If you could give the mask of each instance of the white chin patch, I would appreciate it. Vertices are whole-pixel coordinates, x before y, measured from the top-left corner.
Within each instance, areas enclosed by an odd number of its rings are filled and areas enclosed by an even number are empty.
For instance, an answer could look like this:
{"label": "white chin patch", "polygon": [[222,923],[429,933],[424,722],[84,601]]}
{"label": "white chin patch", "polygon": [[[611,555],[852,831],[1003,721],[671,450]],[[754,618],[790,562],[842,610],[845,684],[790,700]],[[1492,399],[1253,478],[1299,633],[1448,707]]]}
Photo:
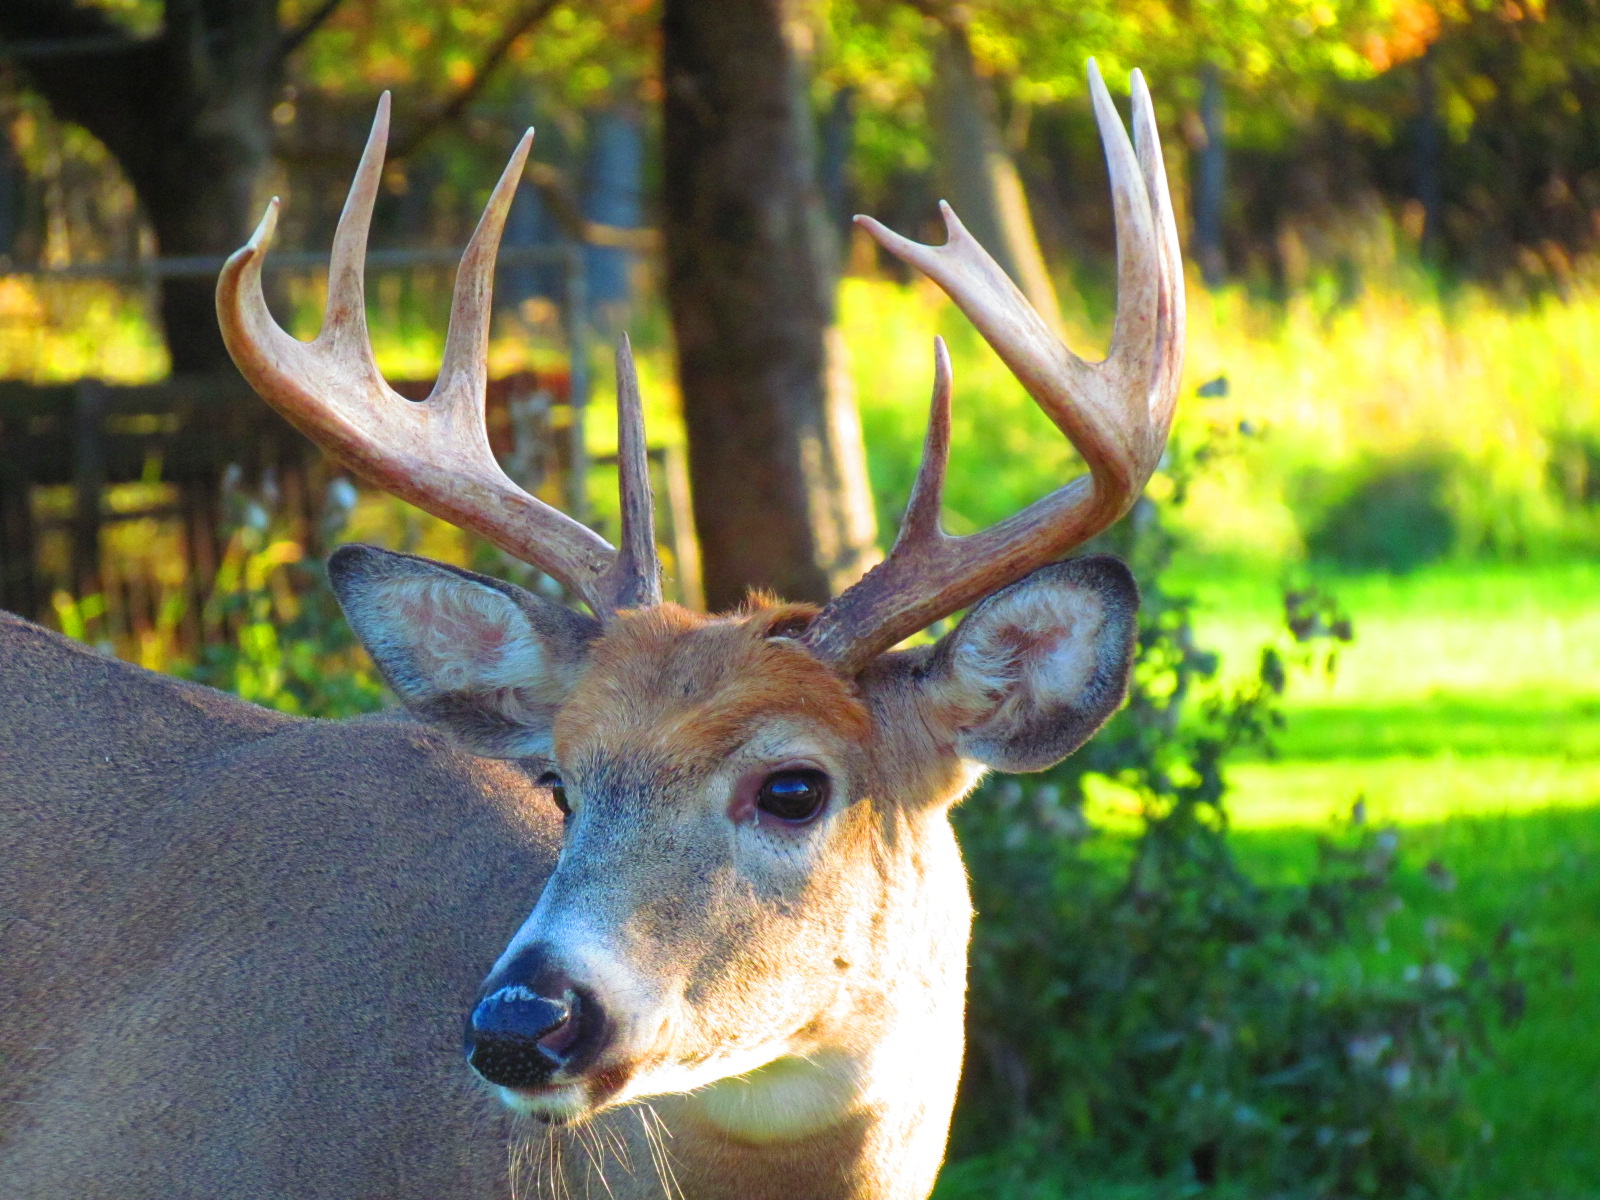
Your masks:
{"label": "white chin patch", "polygon": [[504,1104],[519,1114],[551,1123],[565,1123],[587,1115],[589,1108],[584,1090],[580,1085],[569,1084],[536,1094],[529,1094],[498,1086],[495,1090]]}

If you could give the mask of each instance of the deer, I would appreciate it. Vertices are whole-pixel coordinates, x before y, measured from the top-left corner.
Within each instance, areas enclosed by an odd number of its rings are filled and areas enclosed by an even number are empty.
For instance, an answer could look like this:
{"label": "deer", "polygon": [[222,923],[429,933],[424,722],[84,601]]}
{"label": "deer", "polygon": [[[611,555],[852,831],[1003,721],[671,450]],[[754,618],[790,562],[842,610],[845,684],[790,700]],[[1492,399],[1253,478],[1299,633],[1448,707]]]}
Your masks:
{"label": "deer", "polygon": [[[1093,63],[1089,83],[1108,165],[1118,233],[1118,300],[1109,356],[1092,364],[1070,352],[946,205],[944,245],[919,245],[862,216],[867,233],[948,292],[1087,464],[1088,473],[986,530],[955,538],[941,531],[941,493],[951,441],[950,356],[938,340],[924,458],[898,536],[885,560],[821,607],[756,595],[736,611],[706,616],[663,600],[639,392],[626,337],[617,349],[621,511],[618,546],[522,490],[498,468],[484,430],[485,361],[495,249],[532,137],[518,145],[461,260],[438,384],[426,402],[404,401],[382,381],[367,338],[362,264],[390,114],[384,97],[334,236],[325,321],[314,342],[293,339],[269,315],[260,280],[278,202],[219,277],[217,311],[230,353],[260,395],[350,472],[490,542],[563,584],[570,606],[455,566],[359,544],[336,550],[328,574],[346,617],[399,700],[391,712],[337,723],[292,717],[112,659],[15,617],[0,619],[0,1187],[7,1200],[208,1197],[469,1200],[571,1196],[899,1200],[928,1196],[944,1153],[962,1059],[969,888],[948,812],[989,771],[1040,771],[1079,747],[1125,698],[1139,595],[1129,569],[1111,556],[1065,557],[1129,511],[1162,456],[1178,389],[1185,326],[1181,259],[1149,91],[1133,73],[1131,140]],[[901,643],[962,609],[966,614],[935,642]]]}

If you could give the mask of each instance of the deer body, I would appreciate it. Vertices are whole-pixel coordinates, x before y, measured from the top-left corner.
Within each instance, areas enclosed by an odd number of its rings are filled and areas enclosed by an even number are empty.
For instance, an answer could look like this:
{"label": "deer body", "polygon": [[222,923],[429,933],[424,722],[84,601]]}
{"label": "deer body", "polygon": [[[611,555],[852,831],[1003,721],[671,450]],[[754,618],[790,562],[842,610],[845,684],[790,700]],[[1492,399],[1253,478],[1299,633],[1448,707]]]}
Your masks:
{"label": "deer body", "polygon": [[530,905],[554,858],[558,819],[521,770],[470,755],[416,722],[380,719],[342,724],[296,720],[111,660],[9,617],[0,626],[0,847],[6,864],[0,896],[0,1192],[9,1198],[205,1196],[497,1196],[505,1189],[505,1148],[492,1144],[497,1121],[460,1069],[456,1026],[482,968]]}
{"label": "deer body", "polygon": [[[491,457],[481,421],[493,252],[529,143],[518,148],[463,259],[439,383],[427,402],[400,400],[377,374],[366,339],[361,267],[388,115],[385,98],[335,236],[325,329],[309,344],[279,330],[264,306],[259,273],[276,206],[219,280],[218,313],[233,357],[263,397],[352,471],[490,540],[561,581],[589,614],[442,563],[355,545],[335,552],[328,575],[346,615],[406,712],[345,723],[297,720],[112,661],[11,617],[0,620],[0,1190],[6,1200],[168,1200],[173,1196],[441,1200],[605,1195],[620,1200],[921,1200],[938,1172],[960,1068],[970,900],[947,812],[987,770],[1038,771],[1069,755],[1121,704],[1132,659],[1138,593],[1125,566],[1105,557],[1057,561],[1127,511],[1162,452],[1175,398],[1183,327],[1181,267],[1148,93],[1135,75],[1133,143],[1091,69],[1119,224],[1119,306],[1111,356],[1088,365],[1065,348],[947,208],[948,244],[919,247],[863,218],[870,233],[949,291],[1089,464],[1090,473],[980,534],[952,539],[938,525],[949,433],[950,369],[940,342],[925,460],[888,559],[822,609],[757,598],[739,613],[705,616],[662,602],[638,392],[625,338],[618,356],[622,522],[618,549],[518,488]],[[907,636],[965,607],[961,622],[934,644],[893,650]]]}

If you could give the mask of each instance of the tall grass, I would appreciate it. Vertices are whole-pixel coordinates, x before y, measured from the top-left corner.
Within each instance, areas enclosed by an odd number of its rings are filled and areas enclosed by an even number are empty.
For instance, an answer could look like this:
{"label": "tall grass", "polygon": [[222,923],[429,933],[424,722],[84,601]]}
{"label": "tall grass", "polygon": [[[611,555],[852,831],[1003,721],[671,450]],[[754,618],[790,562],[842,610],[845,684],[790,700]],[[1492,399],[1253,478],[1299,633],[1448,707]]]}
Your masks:
{"label": "tall grass", "polygon": [[[1185,532],[1195,549],[1214,557],[1276,563],[1302,556],[1310,536],[1349,495],[1386,471],[1433,469],[1454,556],[1556,557],[1600,538],[1600,369],[1590,348],[1600,344],[1600,287],[1576,286],[1565,299],[1505,301],[1474,287],[1440,294],[1425,281],[1397,279],[1341,301],[1311,289],[1280,305],[1237,288],[1214,295],[1192,290],[1185,388],[1177,424],[1179,446],[1207,445],[1208,467],[1195,477]],[[930,334],[938,331],[950,343],[956,376],[955,447],[948,491],[951,530],[988,524],[1064,480],[1073,470],[1073,454],[957,311],[930,284],[904,288],[878,281],[849,279],[842,290],[843,325],[850,345],[881,515],[892,522],[915,469],[931,376]],[[1102,355],[1110,330],[1091,323],[1072,333],[1074,347],[1088,359]],[[1373,519],[1395,518],[1379,506]]]}

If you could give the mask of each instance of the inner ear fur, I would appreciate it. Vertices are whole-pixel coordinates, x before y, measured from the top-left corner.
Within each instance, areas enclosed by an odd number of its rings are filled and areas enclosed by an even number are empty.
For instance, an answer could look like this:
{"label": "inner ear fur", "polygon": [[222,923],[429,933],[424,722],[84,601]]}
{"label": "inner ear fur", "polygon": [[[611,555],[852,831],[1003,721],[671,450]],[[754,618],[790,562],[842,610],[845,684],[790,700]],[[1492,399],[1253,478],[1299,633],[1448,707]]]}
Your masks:
{"label": "inner ear fur", "polygon": [[983,600],[933,650],[923,669],[923,705],[931,723],[945,731],[962,756],[1007,772],[1043,770],[1059,762],[1085,742],[1124,701],[1133,659],[1140,593],[1130,571],[1120,560],[1103,554],[1046,566]]}
{"label": "inner ear fur", "polygon": [[523,757],[549,754],[553,719],[580,674],[590,643],[601,633],[599,622],[508,583],[433,560],[362,545],[346,545],[329,560],[329,580],[351,626],[402,703],[418,717],[445,730],[473,751],[491,757]]}

